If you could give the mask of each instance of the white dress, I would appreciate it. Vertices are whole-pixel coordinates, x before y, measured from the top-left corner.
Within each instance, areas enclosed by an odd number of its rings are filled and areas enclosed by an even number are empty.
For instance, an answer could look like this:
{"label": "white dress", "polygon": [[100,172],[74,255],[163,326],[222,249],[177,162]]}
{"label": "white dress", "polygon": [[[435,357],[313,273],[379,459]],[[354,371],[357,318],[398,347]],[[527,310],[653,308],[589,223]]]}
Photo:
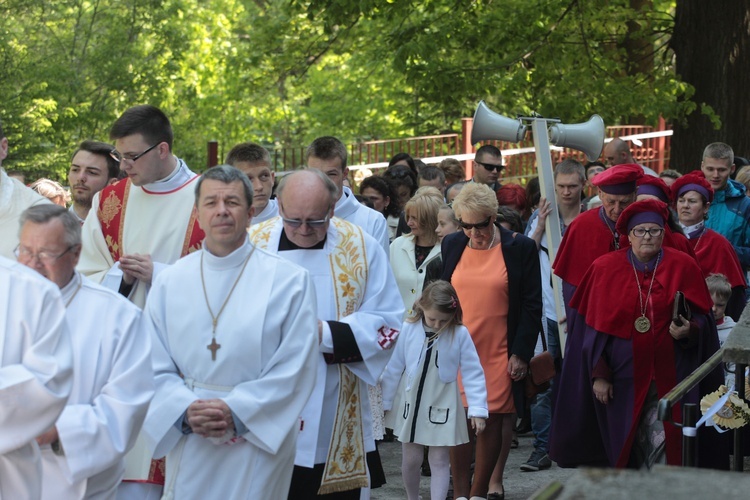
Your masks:
{"label": "white dress", "polygon": [[468,416],[487,417],[486,391],[484,375],[473,344],[465,327],[455,327],[453,333],[444,332],[436,339],[430,340],[428,328],[420,323],[404,323],[401,337],[383,379],[384,408],[391,410],[386,417],[386,426],[392,427],[401,442],[411,442],[429,446],[453,446],[466,443],[469,439],[457,377],[457,373],[460,365],[465,383],[470,406]]}
{"label": "white dress", "polygon": [[453,446],[469,442],[468,434],[463,411],[460,412],[460,419],[456,417],[462,405],[457,381],[447,384],[442,383],[438,376],[439,353],[433,348],[435,341],[428,341],[425,336],[425,350],[417,371],[419,378],[411,388],[405,389],[400,407],[391,412],[394,418],[394,433],[401,442],[416,443],[428,446]]}

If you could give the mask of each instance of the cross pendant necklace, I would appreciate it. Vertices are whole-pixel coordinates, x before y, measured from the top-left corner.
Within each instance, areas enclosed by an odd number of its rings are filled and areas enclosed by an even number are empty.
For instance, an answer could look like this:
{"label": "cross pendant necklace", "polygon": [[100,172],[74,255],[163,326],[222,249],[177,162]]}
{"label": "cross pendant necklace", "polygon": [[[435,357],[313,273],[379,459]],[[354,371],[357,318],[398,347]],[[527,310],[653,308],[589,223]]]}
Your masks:
{"label": "cross pendant necklace", "polygon": [[216,361],[216,356],[217,350],[221,348],[221,344],[216,342],[216,330],[219,318],[223,312],[228,302],[240,280],[249,261],[255,249],[254,245],[251,251],[247,257],[235,281],[221,307],[217,315],[214,315],[210,305],[205,282],[203,267],[203,257],[204,253],[201,253],[200,271],[202,288],[203,288],[205,302],[212,320],[212,342],[206,346],[211,352],[212,361]]}

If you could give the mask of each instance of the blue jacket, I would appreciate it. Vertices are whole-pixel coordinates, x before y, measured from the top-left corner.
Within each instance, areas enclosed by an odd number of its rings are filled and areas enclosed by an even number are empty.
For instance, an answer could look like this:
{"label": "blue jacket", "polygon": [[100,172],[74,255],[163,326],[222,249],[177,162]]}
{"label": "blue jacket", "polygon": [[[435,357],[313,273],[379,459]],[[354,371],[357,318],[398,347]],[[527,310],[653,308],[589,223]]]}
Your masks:
{"label": "blue jacket", "polygon": [[745,195],[746,187],[740,183],[730,179],[725,189],[714,194],[714,199],[709,209],[706,227],[712,229],[727,238],[734,248],[742,265],[746,268],[750,267],[750,199]]}

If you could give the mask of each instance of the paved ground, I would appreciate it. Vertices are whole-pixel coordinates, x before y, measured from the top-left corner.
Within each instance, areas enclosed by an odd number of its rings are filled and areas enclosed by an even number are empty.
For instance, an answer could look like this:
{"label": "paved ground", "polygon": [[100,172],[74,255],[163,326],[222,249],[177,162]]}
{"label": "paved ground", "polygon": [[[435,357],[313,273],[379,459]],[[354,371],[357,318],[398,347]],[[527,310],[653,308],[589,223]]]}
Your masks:
{"label": "paved ground", "polygon": [[[554,481],[564,482],[575,473],[575,469],[562,469],[553,464],[552,468],[544,471],[532,472],[521,472],[519,466],[527,460],[533,449],[533,437],[519,437],[519,448],[511,450],[505,473],[504,484],[507,500],[518,500],[528,498],[536,491]],[[379,443],[379,450],[387,478],[387,484],[380,488],[372,490],[372,499],[377,500],[393,500],[406,498],[401,477],[401,445],[398,441],[390,443]],[[423,500],[430,500],[429,489],[429,477],[422,477],[420,492]]]}

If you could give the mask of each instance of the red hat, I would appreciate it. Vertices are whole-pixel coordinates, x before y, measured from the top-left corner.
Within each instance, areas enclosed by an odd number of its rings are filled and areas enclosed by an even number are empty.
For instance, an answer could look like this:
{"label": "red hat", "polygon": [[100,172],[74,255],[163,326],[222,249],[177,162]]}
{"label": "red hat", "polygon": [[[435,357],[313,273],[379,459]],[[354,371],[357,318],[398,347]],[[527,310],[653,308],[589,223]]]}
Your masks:
{"label": "red hat", "polygon": [[676,200],[683,194],[688,191],[695,191],[701,194],[708,202],[712,202],[714,193],[714,191],[710,184],[705,178],[704,174],[700,170],[696,170],[677,178],[671,187],[673,199]]}
{"label": "red hat", "polygon": [[619,217],[616,224],[616,229],[619,234],[623,235],[628,234],[631,229],[636,225],[648,222],[655,223],[664,227],[669,215],[669,210],[667,205],[663,201],[652,199],[638,201],[628,206]]}
{"label": "red hat", "polygon": [[650,175],[645,175],[637,180],[637,195],[650,195],[655,196],[665,203],[671,203],[671,191],[669,187],[661,178]]}
{"label": "red hat", "polygon": [[644,176],[643,168],[639,165],[635,164],[619,164],[604,171],[593,178],[591,183],[606,193],[617,195],[633,194],[636,190],[636,181]]}

